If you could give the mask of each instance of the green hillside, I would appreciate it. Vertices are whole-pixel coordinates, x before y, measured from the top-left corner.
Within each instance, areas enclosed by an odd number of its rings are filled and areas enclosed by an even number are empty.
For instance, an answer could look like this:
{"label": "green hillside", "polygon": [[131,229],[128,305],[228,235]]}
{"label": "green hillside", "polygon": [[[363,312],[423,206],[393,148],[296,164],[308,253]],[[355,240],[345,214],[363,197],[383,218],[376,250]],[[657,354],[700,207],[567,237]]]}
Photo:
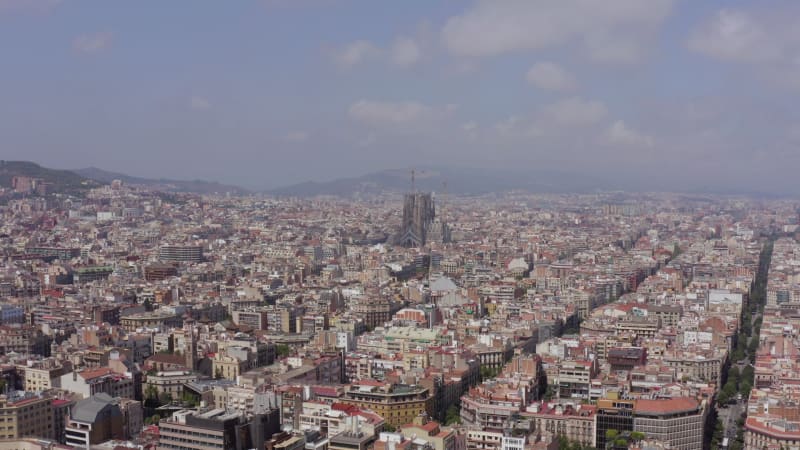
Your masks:
{"label": "green hillside", "polygon": [[59,170],[46,168],[32,162],[26,161],[0,161],[0,186],[10,189],[13,176],[25,176],[43,179],[45,182],[53,184],[49,191],[50,193],[61,193],[75,195],[83,195],[89,189],[100,185],[95,181],[87,178],[68,170]]}

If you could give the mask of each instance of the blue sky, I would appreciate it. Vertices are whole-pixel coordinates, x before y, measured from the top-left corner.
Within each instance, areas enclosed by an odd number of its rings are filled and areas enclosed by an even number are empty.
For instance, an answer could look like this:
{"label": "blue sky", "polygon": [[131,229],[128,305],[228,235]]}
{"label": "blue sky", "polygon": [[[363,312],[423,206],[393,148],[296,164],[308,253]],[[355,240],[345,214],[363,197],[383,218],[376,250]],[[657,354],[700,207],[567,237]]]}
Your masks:
{"label": "blue sky", "polygon": [[259,189],[312,179],[325,180],[387,168],[448,164],[467,167],[525,168],[638,177],[660,188],[702,187],[798,193],[793,180],[798,165],[800,134],[796,104],[800,90],[800,35],[793,22],[800,10],[792,1],[587,0],[401,1],[294,0],[126,2],[51,0],[0,0],[0,131],[3,159],[28,159],[56,168],[98,167],[143,176],[213,179]]}

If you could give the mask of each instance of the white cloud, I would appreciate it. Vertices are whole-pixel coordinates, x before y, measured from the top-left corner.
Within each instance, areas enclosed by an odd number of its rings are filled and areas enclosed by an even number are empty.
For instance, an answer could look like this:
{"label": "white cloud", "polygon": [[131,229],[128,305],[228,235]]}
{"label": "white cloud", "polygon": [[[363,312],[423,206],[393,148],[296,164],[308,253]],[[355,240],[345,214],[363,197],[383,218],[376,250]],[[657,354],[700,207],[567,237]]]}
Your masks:
{"label": "white cloud", "polygon": [[526,78],[528,82],[541,89],[556,91],[566,91],[575,89],[577,85],[574,76],[555,63],[549,62],[538,62],[526,73]]}
{"label": "white cloud", "polygon": [[603,130],[597,126],[602,123],[609,113],[606,107],[602,102],[587,100],[577,97],[569,97],[541,107],[530,114],[522,116],[512,115],[496,123],[493,128],[498,135],[505,138],[527,139],[534,138],[544,138],[556,142],[575,139],[588,136]]}
{"label": "white cloud", "polygon": [[355,41],[338,50],[333,52],[333,58],[337,65],[344,68],[350,68],[371,61],[379,61],[394,65],[403,68],[412,66],[421,60],[422,56],[422,48],[418,39],[402,36],[395,39],[391,45],[385,49],[371,42],[364,40]]}
{"label": "white cloud", "polygon": [[494,130],[500,135],[504,137],[538,138],[544,136],[545,133],[539,121],[529,118],[522,118],[516,115],[512,115],[494,125]]}
{"label": "white cloud", "polygon": [[371,124],[390,124],[398,125],[428,122],[446,117],[455,109],[455,105],[447,105],[443,107],[436,107],[413,101],[395,102],[372,101],[362,99],[350,106],[348,113],[351,118],[358,121]]}
{"label": "white cloud", "polygon": [[571,97],[556,102],[543,108],[542,113],[544,119],[548,120],[560,125],[591,125],[597,123],[607,116],[608,111],[603,103],[596,101],[590,101],[584,100],[578,97]]}
{"label": "white cloud", "polygon": [[192,109],[199,110],[206,110],[211,108],[211,104],[209,100],[203,97],[199,96],[192,96],[190,99],[189,105]]}
{"label": "white cloud", "polygon": [[421,51],[419,46],[415,40],[407,37],[399,37],[394,41],[391,53],[391,57],[393,64],[402,67],[407,67],[413,65],[419,61],[421,57]]}
{"label": "white cloud", "polygon": [[461,56],[480,57],[491,56],[518,51],[545,49],[560,45],[576,43],[584,49],[590,57],[597,60],[615,62],[628,62],[644,53],[641,49],[654,35],[659,25],[664,21],[671,11],[674,0],[506,0],[502,1],[482,0],[461,14],[450,18],[442,29],[442,38],[446,47],[453,53]]}
{"label": "white cloud", "polygon": [[309,135],[307,132],[301,131],[293,131],[288,133],[284,136],[284,140],[288,142],[297,143],[308,141]]}
{"label": "white cloud", "polygon": [[767,83],[800,90],[800,30],[795,23],[800,10],[798,4],[790,2],[787,6],[761,7],[761,3],[754,3],[755,7],[747,9],[722,9],[694,30],[687,41],[687,47],[691,50],[719,61],[749,65],[754,74]]}
{"label": "white cloud", "polygon": [[107,49],[111,46],[113,39],[113,34],[109,32],[98,32],[98,33],[83,35],[76,37],[73,41],[72,46],[75,51],[88,54],[101,52]]}
{"label": "white cloud", "polygon": [[608,129],[606,134],[609,141],[614,144],[634,147],[649,148],[653,147],[654,143],[654,139],[650,136],[649,136],[631,128],[621,120],[616,120]]}
{"label": "white cloud", "polygon": [[745,11],[723,9],[716,14],[713,19],[703,25],[692,34],[688,42],[688,47],[692,50],[723,61],[747,63],[757,63],[781,60],[785,52],[783,39],[776,35],[779,31],[774,29],[770,30],[769,25],[763,23]]}
{"label": "white cloud", "polygon": [[365,40],[359,40],[346,45],[345,47],[334,52],[333,56],[336,63],[340,66],[345,68],[349,68],[359,64],[367,60],[380,56],[382,52],[379,48],[370,42]]}

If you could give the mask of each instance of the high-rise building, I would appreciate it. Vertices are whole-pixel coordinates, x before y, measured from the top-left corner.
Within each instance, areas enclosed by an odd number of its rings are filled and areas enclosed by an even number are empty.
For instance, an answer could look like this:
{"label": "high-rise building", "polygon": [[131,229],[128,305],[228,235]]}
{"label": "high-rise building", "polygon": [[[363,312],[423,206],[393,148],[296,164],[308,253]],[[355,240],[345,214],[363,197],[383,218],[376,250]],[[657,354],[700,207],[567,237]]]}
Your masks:
{"label": "high-rise building", "polygon": [[164,261],[187,262],[201,262],[203,259],[203,248],[200,246],[179,246],[165,245],[160,248],[159,256],[160,260]]}

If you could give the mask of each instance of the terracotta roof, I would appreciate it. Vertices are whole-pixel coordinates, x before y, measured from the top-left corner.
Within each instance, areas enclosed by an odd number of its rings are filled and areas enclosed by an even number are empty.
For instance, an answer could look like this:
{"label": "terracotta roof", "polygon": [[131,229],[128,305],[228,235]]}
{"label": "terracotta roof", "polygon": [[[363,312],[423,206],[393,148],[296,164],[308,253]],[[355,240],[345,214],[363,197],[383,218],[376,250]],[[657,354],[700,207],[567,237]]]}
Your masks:
{"label": "terracotta roof", "polygon": [[339,397],[340,395],[336,388],[332,387],[320,386],[312,386],[312,390],[315,394],[319,396],[330,397]]}
{"label": "terracotta roof", "polygon": [[697,410],[698,404],[696,399],[688,397],[677,397],[673,398],[653,400],[649,399],[640,399],[636,401],[634,408],[636,414],[654,415],[661,414],[672,414]]}
{"label": "terracotta roof", "polygon": [[422,429],[430,435],[433,432],[439,428],[440,424],[435,421],[430,421],[425,424],[421,426],[413,423],[406,424],[401,426],[401,428],[407,428],[414,427]]}
{"label": "terracotta roof", "polygon": [[159,363],[165,363],[182,365],[186,363],[186,359],[182,355],[158,353],[147,358],[147,362],[152,363],[156,362]]}
{"label": "terracotta roof", "polygon": [[84,380],[88,380],[93,379],[112,374],[114,373],[112,370],[106,367],[90,370],[85,370],[78,373]]}

